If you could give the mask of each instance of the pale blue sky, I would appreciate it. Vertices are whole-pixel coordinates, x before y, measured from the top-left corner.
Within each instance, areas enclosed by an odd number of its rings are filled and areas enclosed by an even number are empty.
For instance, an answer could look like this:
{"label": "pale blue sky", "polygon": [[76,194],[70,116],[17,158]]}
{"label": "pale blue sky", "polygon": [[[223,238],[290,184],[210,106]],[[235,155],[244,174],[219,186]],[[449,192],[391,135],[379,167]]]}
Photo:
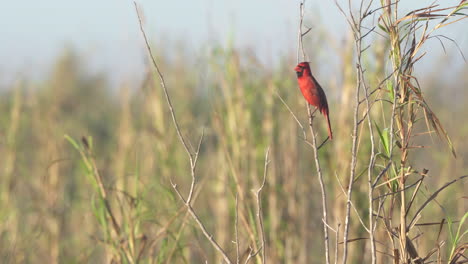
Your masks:
{"label": "pale blue sky", "polygon": [[[11,81],[19,72],[38,78],[47,71],[58,54],[68,45],[75,47],[89,63],[90,71],[111,71],[118,80],[129,80],[142,71],[144,52],[132,0],[83,0],[79,1],[49,0],[34,1],[22,0],[3,1],[0,11],[0,82]],[[161,39],[184,40],[187,46],[196,48],[206,44],[213,39],[225,42],[233,32],[236,46],[252,48],[259,57],[264,57],[266,61],[274,60],[275,55],[294,51],[296,46],[296,32],[299,0],[193,0],[187,1],[159,0],[139,0],[138,2],[146,18],[146,27],[150,39],[156,42]],[[307,0],[306,18],[311,24],[319,23],[325,26],[334,36],[341,37],[348,28],[332,0]],[[467,34],[463,28],[467,23],[463,22],[445,31],[448,36],[455,39],[464,51],[468,51]],[[404,8],[408,10],[416,5],[431,3],[433,0],[406,0]],[[457,4],[460,0],[442,0],[443,5]],[[440,45],[434,48],[443,52]]]}

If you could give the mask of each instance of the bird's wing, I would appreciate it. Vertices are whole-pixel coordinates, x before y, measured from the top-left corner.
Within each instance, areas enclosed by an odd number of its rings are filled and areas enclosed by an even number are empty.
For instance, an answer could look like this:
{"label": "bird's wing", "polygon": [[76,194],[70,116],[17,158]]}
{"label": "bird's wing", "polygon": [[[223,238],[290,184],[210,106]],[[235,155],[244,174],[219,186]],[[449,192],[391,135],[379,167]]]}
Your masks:
{"label": "bird's wing", "polygon": [[324,113],[324,109],[328,114],[328,105],[326,96],[324,91],[320,85],[313,76],[311,78],[316,88],[314,92],[315,92],[315,97],[316,95],[319,99],[319,107],[318,107],[321,112]]}

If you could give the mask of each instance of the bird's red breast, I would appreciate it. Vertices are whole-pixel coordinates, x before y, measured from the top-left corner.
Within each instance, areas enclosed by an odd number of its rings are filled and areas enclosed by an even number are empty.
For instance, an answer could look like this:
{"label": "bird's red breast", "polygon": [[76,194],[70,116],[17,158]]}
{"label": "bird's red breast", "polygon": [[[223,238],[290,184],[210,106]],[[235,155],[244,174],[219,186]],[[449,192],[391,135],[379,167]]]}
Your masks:
{"label": "bird's red breast", "polygon": [[311,73],[310,67],[308,62],[301,62],[296,66],[295,70],[298,77],[298,81],[299,87],[304,97],[310,105],[317,107],[322,114],[328,114],[328,105],[325,93],[318,82],[314,78]]}
{"label": "bird's red breast", "polygon": [[330,123],[329,118],[329,112],[327,100],[325,93],[320,85],[313,76],[311,72],[310,66],[308,62],[300,62],[295,68],[297,76],[299,87],[304,97],[309,104],[319,109],[320,112],[327,118],[328,126],[328,130],[330,139],[332,139],[332,135]]}

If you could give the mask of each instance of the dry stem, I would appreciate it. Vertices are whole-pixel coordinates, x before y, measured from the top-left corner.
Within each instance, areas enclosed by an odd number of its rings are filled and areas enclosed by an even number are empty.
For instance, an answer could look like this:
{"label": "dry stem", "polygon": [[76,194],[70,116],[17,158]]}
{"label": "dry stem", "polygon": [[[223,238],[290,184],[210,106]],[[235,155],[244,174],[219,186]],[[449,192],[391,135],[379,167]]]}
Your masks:
{"label": "dry stem", "polygon": [[199,155],[199,152],[204,135],[203,131],[200,138],[197,149],[195,153],[191,152],[185,139],[180,130],[180,128],[176,118],[174,109],[165,83],[163,75],[157,64],[151,49],[145,32],[143,28],[141,17],[136,2],[134,2],[135,8],[139,21],[140,30],[145,41],[145,44],[153,64],[156,70],[170,111],[174,126],[176,130],[179,140],[183,146],[188,156],[190,163],[190,171],[192,179],[187,199],[185,200],[178,189],[176,184],[171,181],[171,185],[181,200],[182,200],[190,214],[199,226],[205,236],[212,245],[222,256],[227,263],[232,263],[224,250],[216,241],[211,234],[207,231],[205,226],[192,208],[191,203],[196,182],[195,171]]}

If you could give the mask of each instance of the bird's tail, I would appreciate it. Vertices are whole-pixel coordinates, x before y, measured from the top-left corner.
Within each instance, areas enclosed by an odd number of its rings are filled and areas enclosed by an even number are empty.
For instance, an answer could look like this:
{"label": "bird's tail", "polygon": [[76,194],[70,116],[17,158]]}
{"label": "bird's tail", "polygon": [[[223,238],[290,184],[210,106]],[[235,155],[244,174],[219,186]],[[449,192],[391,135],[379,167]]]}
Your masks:
{"label": "bird's tail", "polygon": [[328,113],[325,113],[325,116],[327,120],[328,128],[328,132],[329,138],[331,141],[333,137],[332,135],[332,131],[329,117]]}

